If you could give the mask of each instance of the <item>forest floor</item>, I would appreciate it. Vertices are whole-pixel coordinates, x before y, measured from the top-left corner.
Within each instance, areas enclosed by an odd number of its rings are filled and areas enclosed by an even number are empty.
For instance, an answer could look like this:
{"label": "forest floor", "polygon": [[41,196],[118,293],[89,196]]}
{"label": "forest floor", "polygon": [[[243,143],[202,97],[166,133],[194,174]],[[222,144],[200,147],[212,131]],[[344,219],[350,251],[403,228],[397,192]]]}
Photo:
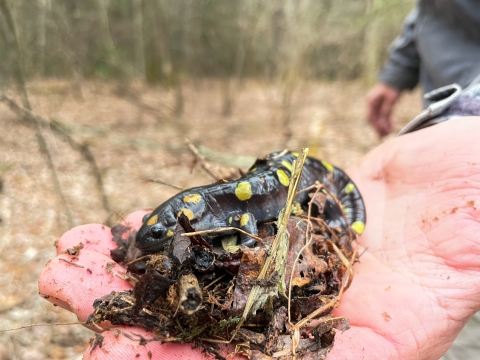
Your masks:
{"label": "forest floor", "polygon": [[[180,118],[171,116],[175,92],[136,83],[128,85],[97,82],[74,83],[58,81],[38,81],[29,83],[28,88],[33,111],[48,120],[61,123],[78,143],[87,143],[99,166],[111,210],[109,214],[102,205],[101,198],[89,165],[79,153],[48,129],[43,131],[74,225],[105,222],[110,214],[115,222],[134,210],[155,207],[175,193],[173,188],[145,181],[154,178],[186,188],[213,182],[195,161],[185,144],[186,137],[194,144],[224,155],[238,156],[239,161],[220,164],[247,168],[254,158],[276,150],[310,148],[309,155],[324,159],[342,168],[348,168],[371,149],[387,139],[380,140],[366,122],[365,87],[356,82],[303,82],[294,89],[289,108],[284,107],[281,86],[248,80],[233,96],[232,114],[227,117],[221,115],[222,100],[220,83],[211,79],[183,85],[184,113]],[[33,126],[27,125],[4,104],[0,104],[0,178],[3,184],[0,196],[0,300],[0,330],[33,324],[75,322],[75,316],[55,307],[38,295],[37,278],[46,262],[55,256],[54,242],[69,228],[68,216],[55,190],[51,173],[39,148]],[[0,359],[80,359],[92,333],[81,325],[32,327],[0,334]],[[419,91],[404,95],[396,111],[396,132],[422,109]]]}

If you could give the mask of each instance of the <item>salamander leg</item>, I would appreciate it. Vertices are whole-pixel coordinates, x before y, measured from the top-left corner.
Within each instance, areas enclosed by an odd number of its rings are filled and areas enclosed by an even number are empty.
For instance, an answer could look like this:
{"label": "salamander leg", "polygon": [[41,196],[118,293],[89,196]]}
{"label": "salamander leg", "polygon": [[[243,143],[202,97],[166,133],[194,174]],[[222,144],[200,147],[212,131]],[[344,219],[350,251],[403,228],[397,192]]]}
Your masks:
{"label": "salamander leg", "polygon": [[[258,236],[258,231],[256,221],[252,213],[245,213],[241,215],[239,223],[239,228],[253,235]],[[256,243],[255,239],[245,234],[240,233],[240,245],[248,247],[254,247]]]}
{"label": "salamander leg", "polygon": [[338,205],[333,199],[328,196],[326,200],[324,211],[326,223],[331,227],[339,227],[345,230],[348,228],[348,224],[346,222],[341,209]]}

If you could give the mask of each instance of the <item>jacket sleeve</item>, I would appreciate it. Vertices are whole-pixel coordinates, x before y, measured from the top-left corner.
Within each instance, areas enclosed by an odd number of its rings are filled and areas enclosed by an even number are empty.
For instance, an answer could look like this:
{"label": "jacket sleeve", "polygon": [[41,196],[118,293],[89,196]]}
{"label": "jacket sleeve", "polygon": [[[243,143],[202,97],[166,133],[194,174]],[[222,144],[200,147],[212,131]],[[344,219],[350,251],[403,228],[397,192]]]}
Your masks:
{"label": "jacket sleeve", "polygon": [[415,8],[407,17],[404,22],[402,32],[390,46],[389,54],[389,58],[386,64],[380,73],[379,80],[384,83],[401,90],[412,89],[418,84],[419,76],[420,58],[416,47],[415,28],[419,13],[418,8]]}

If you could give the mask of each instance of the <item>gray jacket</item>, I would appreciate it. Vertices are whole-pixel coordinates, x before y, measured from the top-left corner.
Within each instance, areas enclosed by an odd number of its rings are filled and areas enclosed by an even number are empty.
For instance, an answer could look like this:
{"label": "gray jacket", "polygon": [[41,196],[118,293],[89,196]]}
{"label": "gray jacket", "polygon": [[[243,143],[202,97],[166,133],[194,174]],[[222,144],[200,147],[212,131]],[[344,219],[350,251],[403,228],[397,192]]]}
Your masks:
{"label": "gray jacket", "polygon": [[379,80],[401,90],[412,89],[420,82],[424,93],[449,84],[456,83],[465,88],[480,72],[480,0],[420,0],[415,8],[408,16],[405,21],[402,33],[391,45],[389,60],[380,74]]}

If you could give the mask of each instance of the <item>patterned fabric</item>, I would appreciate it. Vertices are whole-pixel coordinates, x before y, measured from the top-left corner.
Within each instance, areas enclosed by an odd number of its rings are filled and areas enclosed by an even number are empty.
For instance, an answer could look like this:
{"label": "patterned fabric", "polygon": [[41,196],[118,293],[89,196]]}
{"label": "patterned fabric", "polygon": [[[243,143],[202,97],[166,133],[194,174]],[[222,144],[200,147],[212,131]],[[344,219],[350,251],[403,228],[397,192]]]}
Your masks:
{"label": "patterned fabric", "polygon": [[446,86],[428,93],[424,96],[426,100],[430,105],[400,131],[398,136],[425,128],[448,120],[454,118],[470,116],[480,116],[480,75],[464,90],[457,84]]}
{"label": "patterned fabric", "polygon": [[464,90],[457,100],[452,103],[439,118],[447,120],[453,117],[476,116],[480,116],[480,84],[477,84]]}

